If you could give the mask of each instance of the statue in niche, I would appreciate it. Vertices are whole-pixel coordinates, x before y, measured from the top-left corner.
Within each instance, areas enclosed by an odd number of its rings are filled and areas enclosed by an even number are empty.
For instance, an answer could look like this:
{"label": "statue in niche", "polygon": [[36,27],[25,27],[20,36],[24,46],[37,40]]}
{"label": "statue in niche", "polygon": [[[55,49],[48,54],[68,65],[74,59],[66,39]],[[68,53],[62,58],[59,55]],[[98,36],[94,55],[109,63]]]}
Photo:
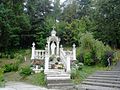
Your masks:
{"label": "statue in niche", "polygon": [[55,50],[56,46],[54,42],[55,41],[52,41],[51,48],[51,54],[54,55],[55,54]]}

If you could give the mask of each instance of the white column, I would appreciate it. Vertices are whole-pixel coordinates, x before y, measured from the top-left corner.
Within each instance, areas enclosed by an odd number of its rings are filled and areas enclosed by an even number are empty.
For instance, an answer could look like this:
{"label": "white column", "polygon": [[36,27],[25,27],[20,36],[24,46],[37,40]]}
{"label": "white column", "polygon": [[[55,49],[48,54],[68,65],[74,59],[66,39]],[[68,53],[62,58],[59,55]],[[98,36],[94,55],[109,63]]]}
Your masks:
{"label": "white column", "polygon": [[70,63],[70,55],[68,51],[67,56],[67,64],[66,62],[67,66],[66,70],[69,74],[71,72]]}
{"label": "white column", "polygon": [[63,51],[63,48],[61,44],[60,47],[60,58],[61,56],[61,51]]}
{"label": "white column", "polygon": [[35,43],[33,41],[32,48],[32,52],[31,59],[35,59]]}
{"label": "white column", "polygon": [[57,53],[56,53],[58,57],[59,55],[59,42],[57,42]]}
{"label": "white column", "polygon": [[75,46],[77,45],[73,44],[73,60],[76,60],[76,47]]}
{"label": "white column", "polygon": [[41,54],[41,59],[44,59],[44,51],[42,51]]}
{"label": "white column", "polygon": [[48,55],[50,55],[50,42],[47,42],[48,46],[47,44],[48,48]]}
{"label": "white column", "polygon": [[49,69],[49,56],[47,50],[47,48],[45,48],[45,68],[44,72],[46,75]]}

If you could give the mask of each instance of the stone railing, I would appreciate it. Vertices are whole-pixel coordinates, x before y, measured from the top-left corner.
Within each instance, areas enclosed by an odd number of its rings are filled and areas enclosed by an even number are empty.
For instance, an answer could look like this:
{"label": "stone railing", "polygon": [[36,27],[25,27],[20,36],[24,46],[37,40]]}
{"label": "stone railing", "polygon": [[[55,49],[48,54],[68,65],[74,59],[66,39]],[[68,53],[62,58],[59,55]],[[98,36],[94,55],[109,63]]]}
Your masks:
{"label": "stone railing", "polygon": [[60,57],[63,63],[64,63],[64,67],[67,68],[67,65],[66,54],[63,50],[64,49],[60,49]]}
{"label": "stone railing", "polygon": [[45,50],[35,50],[35,54],[34,58],[37,59],[44,59],[45,57]]}
{"label": "stone railing", "polygon": [[73,60],[73,51],[64,51],[66,56],[68,52],[70,56],[70,60]]}

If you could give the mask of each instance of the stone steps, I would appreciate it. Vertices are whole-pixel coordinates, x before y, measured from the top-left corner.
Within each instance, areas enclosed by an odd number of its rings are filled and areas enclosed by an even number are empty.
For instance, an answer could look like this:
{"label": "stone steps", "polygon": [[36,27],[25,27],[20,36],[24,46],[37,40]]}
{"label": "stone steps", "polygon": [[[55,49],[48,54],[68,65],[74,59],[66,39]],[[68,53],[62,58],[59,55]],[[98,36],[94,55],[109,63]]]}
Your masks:
{"label": "stone steps", "polygon": [[88,79],[97,79],[106,80],[119,81],[120,81],[120,78],[111,78],[103,77],[105,78],[101,77],[88,77]]}
{"label": "stone steps", "polygon": [[74,88],[74,84],[71,82],[70,75],[69,73],[64,72],[64,70],[53,70],[49,71],[46,75],[47,83],[47,88],[51,89],[55,89],[66,90],[77,90],[75,89]]}
{"label": "stone steps", "polygon": [[97,82],[85,81],[83,81],[82,84],[90,85],[97,86],[102,86],[106,87],[119,88],[120,90],[120,84],[115,84],[109,83]]}
{"label": "stone steps", "polygon": [[119,88],[106,87],[102,86],[103,87],[99,86],[96,86],[83,84],[77,87],[79,88],[76,90],[120,90]]}
{"label": "stone steps", "polygon": [[[49,88],[56,89],[65,89],[70,88],[74,88],[74,84],[69,82],[70,83],[59,83],[61,82],[54,84],[56,83],[50,83],[46,86]],[[67,87],[68,88],[66,88],[66,87]]]}
{"label": "stone steps", "polygon": [[[113,70],[109,71],[98,71],[93,74],[86,79],[80,84],[82,85],[78,85],[78,90],[120,90],[120,70],[119,72],[120,66],[120,62],[118,66],[118,63],[117,65]],[[118,69],[115,69],[116,68]]]}
{"label": "stone steps", "polygon": [[86,79],[85,81],[93,82],[97,82],[106,83],[116,84],[120,84],[120,81],[114,81],[101,79]]}
{"label": "stone steps", "polygon": [[77,90],[73,87],[75,87],[73,83],[72,83],[70,79],[66,79],[62,80],[61,79],[59,80],[47,80],[47,88],[51,89],[55,89],[66,90]]}
{"label": "stone steps", "polygon": [[47,74],[47,80],[63,80],[70,79],[70,74],[58,74],[54,73],[52,74]]}
{"label": "stone steps", "polygon": [[120,76],[118,75],[104,75],[98,74],[100,75],[94,75],[91,77],[100,77],[107,78],[105,77],[110,78],[120,78]]}
{"label": "stone steps", "polygon": [[120,75],[120,71],[98,71],[93,74],[95,75],[100,75],[98,74],[103,75]]}
{"label": "stone steps", "polygon": [[54,84],[59,83],[68,83],[72,81],[69,79],[65,79],[67,80],[47,80],[47,83],[50,83]]}

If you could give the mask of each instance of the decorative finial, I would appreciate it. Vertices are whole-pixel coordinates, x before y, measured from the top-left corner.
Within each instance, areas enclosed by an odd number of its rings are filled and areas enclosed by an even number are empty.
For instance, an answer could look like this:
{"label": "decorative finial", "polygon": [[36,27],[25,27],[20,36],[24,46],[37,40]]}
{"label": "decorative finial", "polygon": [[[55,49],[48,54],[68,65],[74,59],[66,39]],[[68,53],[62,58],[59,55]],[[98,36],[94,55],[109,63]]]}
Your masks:
{"label": "decorative finial", "polygon": [[56,36],[56,31],[54,30],[55,28],[55,26],[53,26],[53,30],[51,32],[51,36]]}
{"label": "decorative finial", "polygon": [[73,48],[75,48],[76,44],[75,46],[75,42],[73,45]]}
{"label": "decorative finial", "polygon": [[35,43],[33,41],[32,46],[35,47]]}
{"label": "decorative finial", "polygon": [[61,46],[60,44],[60,48],[63,48],[62,44]]}

